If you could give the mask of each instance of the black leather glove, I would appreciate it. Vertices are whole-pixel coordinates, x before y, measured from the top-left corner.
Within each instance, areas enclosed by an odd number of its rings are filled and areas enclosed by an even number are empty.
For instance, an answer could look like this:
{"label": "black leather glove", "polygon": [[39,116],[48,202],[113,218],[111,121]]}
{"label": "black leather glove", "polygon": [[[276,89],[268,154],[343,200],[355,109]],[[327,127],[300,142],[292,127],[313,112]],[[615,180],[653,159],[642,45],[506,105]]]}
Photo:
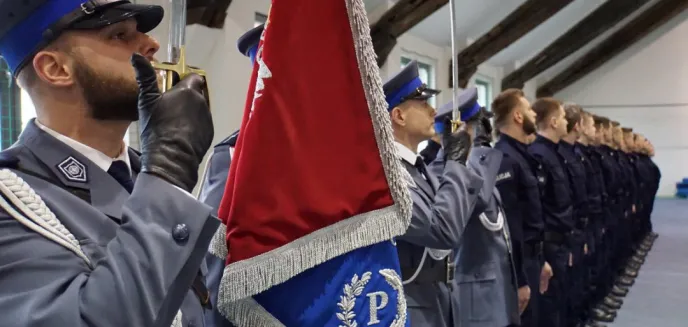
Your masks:
{"label": "black leather glove", "polygon": [[159,90],[156,73],[147,58],[134,53],[132,60],[140,90],[138,106],[140,122],[141,162],[141,172],[153,174],[189,192],[193,189],[198,179],[198,168],[213,139],[214,131],[210,110],[202,91],[204,81],[200,76],[193,74],[185,78],[172,88],[163,94]]}
{"label": "black leather glove", "polygon": [[490,119],[491,118],[491,114],[487,112],[485,108],[481,108],[478,114],[471,121],[466,123],[473,127],[474,133],[474,146],[485,146],[490,147],[492,140],[492,127]]}
{"label": "black leather glove", "polygon": [[452,124],[451,119],[447,118],[444,122],[444,128],[442,142],[444,151],[445,161],[452,160],[464,165],[466,164],[472,145],[472,136],[464,129],[460,129],[452,134]]}

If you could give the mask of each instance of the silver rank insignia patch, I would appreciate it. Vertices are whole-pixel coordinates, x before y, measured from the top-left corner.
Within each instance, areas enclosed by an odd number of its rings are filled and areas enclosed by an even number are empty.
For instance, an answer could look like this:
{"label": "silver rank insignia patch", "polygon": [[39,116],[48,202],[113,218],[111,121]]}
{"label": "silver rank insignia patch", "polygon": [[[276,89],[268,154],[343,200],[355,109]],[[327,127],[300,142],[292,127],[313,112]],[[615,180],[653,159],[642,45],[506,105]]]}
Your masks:
{"label": "silver rank insignia patch", "polygon": [[75,157],[70,156],[61,162],[58,166],[60,172],[64,175],[67,180],[74,182],[78,182],[87,183],[87,173],[86,166],[74,158]]}

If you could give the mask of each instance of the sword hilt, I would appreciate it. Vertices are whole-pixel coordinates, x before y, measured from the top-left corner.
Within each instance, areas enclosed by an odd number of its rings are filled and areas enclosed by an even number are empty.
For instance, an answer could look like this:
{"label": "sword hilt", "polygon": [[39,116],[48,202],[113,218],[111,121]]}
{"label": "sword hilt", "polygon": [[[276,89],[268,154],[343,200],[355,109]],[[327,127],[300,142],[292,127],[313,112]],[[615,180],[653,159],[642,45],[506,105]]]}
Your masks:
{"label": "sword hilt", "polygon": [[186,65],[185,48],[182,46],[179,50],[179,59],[177,63],[161,62],[152,62],[152,66],[157,70],[164,73],[164,80],[162,84],[162,92],[166,92],[169,90],[181,80],[192,73],[200,76],[204,79],[203,93],[209,106],[210,104],[209,90],[206,72],[199,68]]}

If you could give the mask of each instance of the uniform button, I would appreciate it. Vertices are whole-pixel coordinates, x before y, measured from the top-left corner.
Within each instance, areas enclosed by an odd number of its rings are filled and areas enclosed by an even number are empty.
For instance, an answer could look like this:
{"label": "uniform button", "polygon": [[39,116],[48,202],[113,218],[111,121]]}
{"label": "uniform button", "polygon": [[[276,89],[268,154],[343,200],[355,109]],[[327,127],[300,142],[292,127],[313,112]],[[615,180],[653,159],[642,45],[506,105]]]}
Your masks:
{"label": "uniform button", "polygon": [[485,161],[486,157],[487,156],[483,154],[483,155],[480,156],[480,161]]}
{"label": "uniform button", "polygon": [[177,243],[181,243],[187,241],[189,237],[190,233],[188,228],[187,225],[183,224],[178,224],[173,228],[172,235],[174,239]]}

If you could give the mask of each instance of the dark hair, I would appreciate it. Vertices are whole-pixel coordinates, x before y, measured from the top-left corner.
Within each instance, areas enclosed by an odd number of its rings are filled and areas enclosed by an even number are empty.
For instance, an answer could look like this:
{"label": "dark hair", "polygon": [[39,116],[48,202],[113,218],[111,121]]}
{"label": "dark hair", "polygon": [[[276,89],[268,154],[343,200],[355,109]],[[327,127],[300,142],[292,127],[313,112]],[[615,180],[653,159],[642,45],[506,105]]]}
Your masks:
{"label": "dark hair", "polygon": [[526,96],[521,89],[510,88],[501,92],[494,100],[491,105],[491,109],[494,114],[494,125],[497,130],[504,125],[505,121],[509,115],[520,103],[520,99]]}
{"label": "dark hair", "polygon": [[580,122],[583,116],[582,113],[582,109],[579,105],[575,104],[566,104],[564,109],[565,111],[565,118],[567,121],[567,132],[571,132],[576,123]]}
{"label": "dark hair", "polygon": [[552,115],[558,111],[562,104],[559,100],[550,97],[538,98],[532,106],[537,115],[536,120],[536,125],[540,126],[549,119]]}

